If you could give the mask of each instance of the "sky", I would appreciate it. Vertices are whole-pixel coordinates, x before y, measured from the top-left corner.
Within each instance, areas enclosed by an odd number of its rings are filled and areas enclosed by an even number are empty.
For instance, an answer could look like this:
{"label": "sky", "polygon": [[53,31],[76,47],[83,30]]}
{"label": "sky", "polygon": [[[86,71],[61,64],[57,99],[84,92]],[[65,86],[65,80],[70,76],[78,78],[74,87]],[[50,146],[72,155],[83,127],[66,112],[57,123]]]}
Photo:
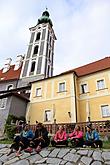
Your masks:
{"label": "sky", "polygon": [[110,0],[50,0],[9,0],[3,1],[5,0],[0,0],[0,68],[2,68],[4,64],[6,58],[12,57],[12,64],[14,64],[16,60],[17,55],[21,54],[23,55],[27,53],[28,44],[30,39],[30,33],[29,28],[36,25],[39,17],[41,17],[42,13],[47,7],[50,14],[50,17],[53,23],[53,28],[55,32],[57,39],[55,44],[54,61],[54,75],[65,71],[71,69],[99,60],[108,56],[110,56]]}

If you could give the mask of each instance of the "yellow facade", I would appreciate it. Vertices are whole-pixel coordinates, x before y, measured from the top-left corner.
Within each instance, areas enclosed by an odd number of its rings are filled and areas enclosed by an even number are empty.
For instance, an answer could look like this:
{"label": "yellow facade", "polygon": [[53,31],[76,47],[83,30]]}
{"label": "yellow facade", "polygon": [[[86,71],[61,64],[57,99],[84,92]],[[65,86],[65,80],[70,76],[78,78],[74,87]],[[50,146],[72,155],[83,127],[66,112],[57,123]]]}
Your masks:
{"label": "yellow facade", "polygon": [[[106,69],[106,70],[98,72],[88,75],[80,77],[77,77],[73,72],[56,76],[43,80],[38,81],[32,83],[30,102],[28,105],[27,112],[27,116],[26,114],[27,119],[31,124],[35,124],[36,120],[40,122],[42,122],[46,124],[51,124],[55,121],[58,123],[85,122],[89,120],[93,121],[97,121],[110,120],[110,71]],[[37,88],[39,90],[40,88],[40,95],[37,95],[36,92]],[[59,92],[59,88],[60,84],[64,90],[60,91]],[[65,88],[63,87],[64,83],[65,84]]]}
{"label": "yellow facade", "polygon": [[[77,94],[78,98],[78,104],[79,102],[78,108],[79,106],[78,110],[79,114],[78,119],[79,122],[84,122],[88,121],[88,117],[90,117],[90,120],[93,121],[97,121],[110,120],[110,114],[106,115],[105,108],[104,111],[105,115],[103,115],[101,107],[106,108],[106,106],[110,107],[110,72],[109,70],[106,70],[102,71],[89,75],[78,78],[77,84],[78,90]],[[87,88],[88,88],[86,93],[82,93],[81,90],[81,84],[87,84]],[[102,79],[103,81],[102,88],[100,84],[100,87],[103,89],[98,89],[97,84],[97,82],[101,81]],[[110,109],[109,110],[110,112]]]}
{"label": "yellow facade", "polygon": [[[75,99],[74,88],[73,83],[74,85],[74,75],[72,72],[71,74],[67,74],[53,77],[45,80],[41,80],[37,82],[32,83],[32,87],[31,91],[30,102],[28,105],[27,114],[27,121],[30,121],[31,124],[35,124],[36,120],[40,122],[47,123],[54,123],[55,120],[58,123],[67,123],[76,122],[75,103]],[[63,87],[65,89],[61,89],[62,91],[59,90],[59,84],[60,84],[64,85],[61,83],[63,83],[65,84],[65,88]],[[50,117],[49,122],[46,118],[45,120],[45,116],[48,111],[49,119]],[[41,89],[40,94],[41,95],[37,95],[36,92],[37,89]]]}

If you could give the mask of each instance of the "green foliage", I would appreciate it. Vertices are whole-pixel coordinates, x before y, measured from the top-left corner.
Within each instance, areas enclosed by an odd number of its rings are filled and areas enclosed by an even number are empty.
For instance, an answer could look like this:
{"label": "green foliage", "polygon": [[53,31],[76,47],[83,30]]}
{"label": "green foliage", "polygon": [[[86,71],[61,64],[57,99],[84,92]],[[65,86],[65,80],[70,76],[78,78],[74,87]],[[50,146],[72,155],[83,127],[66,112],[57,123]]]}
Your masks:
{"label": "green foliage", "polygon": [[0,139],[0,144],[12,144],[13,140],[11,139],[2,139],[1,141]]}
{"label": "green foliage", "polygon": [[16,123],[15,125],[16,121],[17,120],[21,120],[25,121],[25,117],[19,117],[19,118],[13,115],[10,115],[10,113],[6,121],[5,128],[5,133],[8,139],[12,139],[14,136],[16,132]]}
{"label": "green foliage", "polygon": [[13,138],[16,132],[16,126],[14,125],[10,125],[6,124],[5,127],[5,132],[8,138],[11,139]]}

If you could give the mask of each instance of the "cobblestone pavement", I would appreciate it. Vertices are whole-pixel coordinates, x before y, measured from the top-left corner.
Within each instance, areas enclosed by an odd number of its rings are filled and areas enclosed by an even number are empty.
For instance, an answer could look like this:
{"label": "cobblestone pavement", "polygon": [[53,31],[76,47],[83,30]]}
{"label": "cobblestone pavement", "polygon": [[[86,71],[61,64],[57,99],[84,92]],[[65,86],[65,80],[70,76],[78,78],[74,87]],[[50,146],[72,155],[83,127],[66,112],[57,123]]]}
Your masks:
{"label": "cobblestone pavement", "polygon": [[86,165],[110,165],[110,150],[101,150],[97,149],[93,150],[89,148],[68,148],[51,148],[53,147],[43,149],[38,155],[35,151],[32,154],[23,152],[22,153],[20,157],[16,157],[15,154],[16,153],[13,153],[8,156],[7,155],[7,154],[9,150],[9,145],[1,144],[0,145],[0,165],[47,165]]}

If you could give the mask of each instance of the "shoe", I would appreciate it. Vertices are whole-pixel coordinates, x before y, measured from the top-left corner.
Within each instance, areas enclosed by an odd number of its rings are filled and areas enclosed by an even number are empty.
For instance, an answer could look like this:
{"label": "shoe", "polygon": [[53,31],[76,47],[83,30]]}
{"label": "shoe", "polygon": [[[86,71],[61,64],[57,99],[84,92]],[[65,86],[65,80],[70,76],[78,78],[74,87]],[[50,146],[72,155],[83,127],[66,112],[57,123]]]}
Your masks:
{"label": "shoe", "polygon": [[16,152],[16,156],[18,157],[22,155],[20,152]]}
{"label": "shoe", "polygon": [[41,146],[39,144],[35,150],[38,154],[41,150]]}
{"label": "shoe", "polygon": [[29,147],[27,148],[23,151],[30,153],[34,152],[33,151],[33,148]]}

